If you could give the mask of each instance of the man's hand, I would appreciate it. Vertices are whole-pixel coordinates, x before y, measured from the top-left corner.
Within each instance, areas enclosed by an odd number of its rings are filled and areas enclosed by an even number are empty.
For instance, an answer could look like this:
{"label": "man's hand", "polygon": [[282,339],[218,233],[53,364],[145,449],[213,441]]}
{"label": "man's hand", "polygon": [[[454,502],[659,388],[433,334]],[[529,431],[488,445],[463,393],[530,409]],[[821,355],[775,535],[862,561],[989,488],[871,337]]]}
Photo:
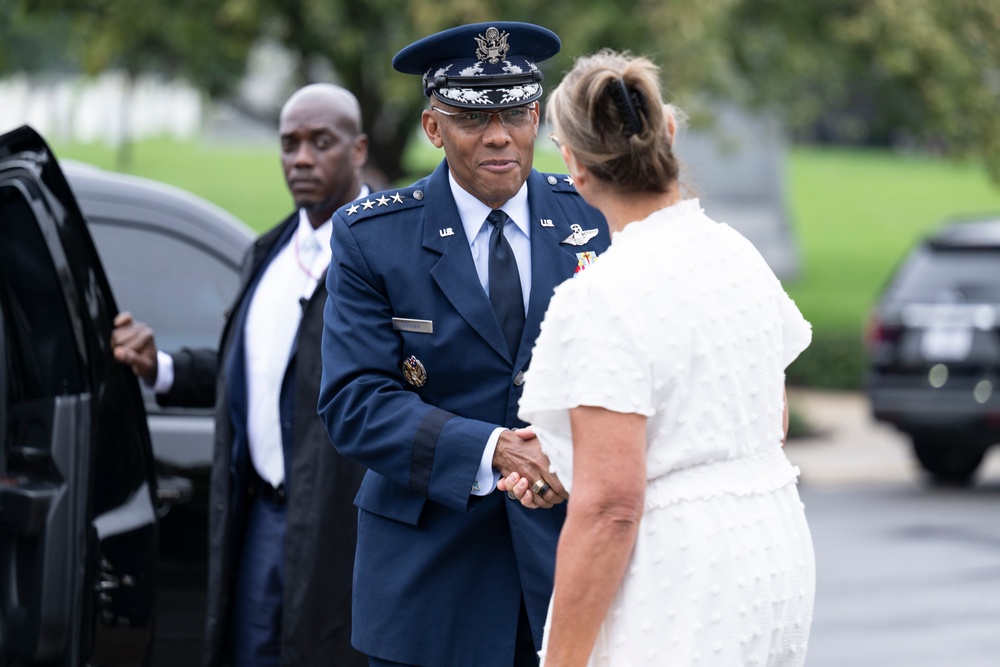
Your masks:
{"label": "man's hand", "polygon": [[526,508],[550,508],[565,501],[569,495],[555,474],[549,471],[550,464],[548,458],[542,453],[540,444],[530,427],[513,431],[505,431],[500,435],[491,465],[502,473],[498,485],[499,489],[513,495]]}
{"label": "man's hand", "polygon": [[111,341],[112,350],[116,360],[131,367],[135,375],[152,384],[157,376],[157,350],[152,329],[144,323],[134,321],[130,312],[121,312],[115,318]]}

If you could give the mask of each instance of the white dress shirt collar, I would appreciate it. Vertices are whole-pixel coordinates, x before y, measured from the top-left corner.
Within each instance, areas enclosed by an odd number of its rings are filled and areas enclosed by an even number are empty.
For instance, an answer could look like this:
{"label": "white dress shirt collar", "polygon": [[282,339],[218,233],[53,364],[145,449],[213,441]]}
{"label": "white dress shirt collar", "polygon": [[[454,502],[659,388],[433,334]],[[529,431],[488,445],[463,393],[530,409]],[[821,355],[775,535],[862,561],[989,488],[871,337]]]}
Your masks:
{"label": "white dress shirt collar", "polygon": [[[449,170],[449,181],[451,189],[468,240],[471,246],[486,222],[486,218],[492,209],[462,188],[457,182]],[[526,238],[530,239],[530,216],[527,195],[528,186],[526,181],[514,196],[500,207],[521,231]]]}

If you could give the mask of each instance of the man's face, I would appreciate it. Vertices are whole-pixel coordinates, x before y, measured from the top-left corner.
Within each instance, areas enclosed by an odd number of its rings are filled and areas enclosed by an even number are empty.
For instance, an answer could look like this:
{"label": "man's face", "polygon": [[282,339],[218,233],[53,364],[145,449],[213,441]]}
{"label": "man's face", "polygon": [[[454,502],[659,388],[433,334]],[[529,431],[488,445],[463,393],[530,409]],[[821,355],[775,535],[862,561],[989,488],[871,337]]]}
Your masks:
{"label": "man's face", "polygon": [[[451,173],[461,187],[491,208],[497,208],[516,194],[528,177],[532,167],[534,142],[537,135],[539,117],[536,103],[529,108],[523,107],[530,115],[530,121],[520,126],[505,125],[497,115],[493,114],[483,129],[464,129],[456,116],[452,116],[430,109],[423,111],[422,124],[429,139],[437,148],[443,146]],[[470,110],[449,106],[433,98],[431,106],[452,114],[466,113]]]}
{"label": "man's face", "polygon": [[360,184],[356,176],[357,171],[364,163],[367,156],[367,138],[352,131],[350,121],[334,107],[313,99],[307,99],[284,111],[280,123],[281,160],[287,185],[297,206],[305,208],[307,212],[322,213],[328,218],[336,208],[346,203],[356,195]]}

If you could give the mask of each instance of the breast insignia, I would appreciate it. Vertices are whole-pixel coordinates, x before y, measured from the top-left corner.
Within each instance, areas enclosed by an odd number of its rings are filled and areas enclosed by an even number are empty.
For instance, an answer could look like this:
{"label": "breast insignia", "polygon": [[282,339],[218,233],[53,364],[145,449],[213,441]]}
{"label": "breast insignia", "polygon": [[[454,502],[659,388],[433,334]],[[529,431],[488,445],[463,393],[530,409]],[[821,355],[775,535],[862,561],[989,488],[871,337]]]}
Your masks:
{"label": "breast insignia", "polygon": [[583,230],[579,224],[572,224],[571,227],[572,233],[560,243],[576,246],[582,246],[598,235],[599,231],[598,229]]}
{"label": "breast insignia", "polygon": [[403,362],[402,369],[404,377],[409,384],[416,387],[421,387],[425,385],[427,380],[427,375],[426,370],[422,363],[415,356],[411,355]]}

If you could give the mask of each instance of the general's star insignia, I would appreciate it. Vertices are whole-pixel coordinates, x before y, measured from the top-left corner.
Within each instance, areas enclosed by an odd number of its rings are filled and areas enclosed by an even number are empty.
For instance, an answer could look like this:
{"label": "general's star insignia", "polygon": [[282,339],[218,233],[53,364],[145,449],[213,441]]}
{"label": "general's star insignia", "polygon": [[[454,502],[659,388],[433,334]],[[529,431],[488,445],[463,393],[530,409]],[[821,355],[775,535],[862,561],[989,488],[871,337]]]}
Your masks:
{"label": "general's star insignia", "polygon": [[404,197],[402,196],[397,192],[390,198],[396,203],[402,204]]}
{"label": "general's star insignia", "polygon": [[376,200],[377,201],[379,206],[387,206],[389,201],[389,199],[383,194],[381,197]]}
{"label": "general's star insignia", "polygon": [[579,224],[572,224],[571,226],[572,234],[562,241],[560,243],[576,246],[580,246],[584,245],[597,235],[599,230],[595,229],[587,230],[583,230]]}
{"label": "general's star insignia", "polygon": [[351,205],[347,210],[348,216],[352,215],[358,211],[360,207],[356,204]]}
{"label": "general's star insignia", "polygon": [[574,183],[573,179],[570,177],[568,176],[563,179],[567,184],[568,184],[572,186]]}
{"label": "general's star insignia", "polygon": [[375,201],[365,199],[367,201],[363,202],[362,206],[364,210],[368,210],[374,208]]}

